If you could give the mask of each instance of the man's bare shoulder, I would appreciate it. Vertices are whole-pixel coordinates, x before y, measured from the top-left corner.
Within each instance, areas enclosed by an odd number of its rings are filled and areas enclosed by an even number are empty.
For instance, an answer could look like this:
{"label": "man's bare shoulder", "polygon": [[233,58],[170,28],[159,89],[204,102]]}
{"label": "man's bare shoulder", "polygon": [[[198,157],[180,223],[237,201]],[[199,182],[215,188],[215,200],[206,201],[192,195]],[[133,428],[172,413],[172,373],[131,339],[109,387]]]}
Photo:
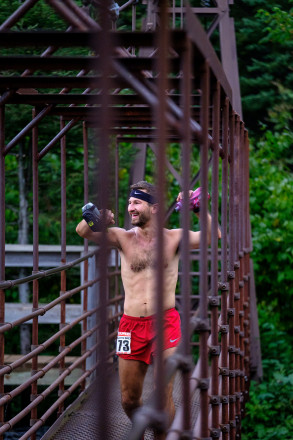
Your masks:
{"label": "man's bare shoulder", "polygon": [[123,228],[115,227],[110,227],[112,228],[108,228],[108,232],[110,240],[111,241],[115,241],[119,243],[120,247],[123,247],[135,234],[134,229],[127,230]]}

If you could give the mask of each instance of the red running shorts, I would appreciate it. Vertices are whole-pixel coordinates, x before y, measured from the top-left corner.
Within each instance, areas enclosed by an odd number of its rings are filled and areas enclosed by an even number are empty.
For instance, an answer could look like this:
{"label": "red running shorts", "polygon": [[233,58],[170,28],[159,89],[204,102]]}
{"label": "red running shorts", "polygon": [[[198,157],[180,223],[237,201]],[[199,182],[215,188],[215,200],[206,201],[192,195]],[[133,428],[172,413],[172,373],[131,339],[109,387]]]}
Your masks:
{"label": "red running shorts", "polygon": [[[116,350],[116,354],[123,359],[133,359],[142,361],[148,364],[152,364],[156,349],[155,334],[155,314],[147,317],[133,317],[124,314],[120,321],[117,340]],[[181,332],[180,317],[178,311],[174,308],[167,310],[164,314],[164,350],[178,345],[181,339]]]}

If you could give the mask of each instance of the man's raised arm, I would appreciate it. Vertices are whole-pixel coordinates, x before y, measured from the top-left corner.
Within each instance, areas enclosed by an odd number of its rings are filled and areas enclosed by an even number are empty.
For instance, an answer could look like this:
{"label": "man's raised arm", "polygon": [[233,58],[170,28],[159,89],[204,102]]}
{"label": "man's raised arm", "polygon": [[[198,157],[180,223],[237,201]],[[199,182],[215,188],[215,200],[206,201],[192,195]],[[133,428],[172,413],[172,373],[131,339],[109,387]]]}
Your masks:
{"label": "man's raised arm", "polygon": [[[190,205],[190,209],[195,213],[198,218],[200,217],[200,200],[201,192],[199,187],[196,191],[189,190]],[[199,249],[200,243],[201,231],[190,231],[189,239],[190,249]],[[208,246],[211,242],[212,220],[212,218],[209,212],[207,212],[207,234]],[[179,210],[181,209],[183,198],[183,194],[184,193],[180,192],[177,198],[177,206],[179,206]],[[221,238],[221,232],[218,227],[218,238]],[[210,198],[209,194],[207,198]]]}
{"label": "man's raised arm", "polygon": [[[77,226],[76,229],[77,234],[84,238],[94,242],[98,244],[100,242],[102,233],[100,230],[103,215],[105,215],[105,220],[107,225],[115,224],[114,215],[110,210],[100,211],[93,205],[91,203],[90,209],[85,209],[89,204],[83,208],[83,219]],[[116,232],[120,228],[112,228],[107,230],[108,240],[110,244],[117,246],[119,245]]]}

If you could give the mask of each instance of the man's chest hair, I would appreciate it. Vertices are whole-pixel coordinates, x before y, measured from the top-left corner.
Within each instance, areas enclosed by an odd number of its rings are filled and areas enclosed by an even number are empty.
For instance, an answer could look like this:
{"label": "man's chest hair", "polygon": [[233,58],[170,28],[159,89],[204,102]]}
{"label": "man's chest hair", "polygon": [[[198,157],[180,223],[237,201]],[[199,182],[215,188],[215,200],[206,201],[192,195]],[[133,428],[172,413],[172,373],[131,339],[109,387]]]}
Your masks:
{"label": "man's chest hair", "polygon": [[[155,269],[158,265],[157,258],[158,260],[158,253],[157,242],[153,241],[149,243],[145,243],[135,237],[134,239],[127,243],[127,245],[123,246],[123,252],[125,259],[125,263],[132,271],[137,273],[147,269]],[[177,255],[176,250],[173,245],[169,240],[165,240],[164,249],[164,266],[166,269]]]}
{"label": "man's chest hair", "polygon": [[154,268],[156,260],[156,252],[154,246],[149,247],[141,246],[133,246],[133,248],[128,250],[127,255],[127,261],[131,270],[134,272],[139,272],[149,268]]}
{"label": "man's chest hair", "polygon": [[[155,247],[152,249],[141,249],[137,252],[130,252],[126,261],[132,271],[136,273],[149,269],[155,270],[158,266],[158,257],[157,250]],[[165,251],[163,261],[164,261],[163,265],[165,269],[172,266],[172,263],[175,258],[175,254],[174,256],[171,251],[169,253]]]}

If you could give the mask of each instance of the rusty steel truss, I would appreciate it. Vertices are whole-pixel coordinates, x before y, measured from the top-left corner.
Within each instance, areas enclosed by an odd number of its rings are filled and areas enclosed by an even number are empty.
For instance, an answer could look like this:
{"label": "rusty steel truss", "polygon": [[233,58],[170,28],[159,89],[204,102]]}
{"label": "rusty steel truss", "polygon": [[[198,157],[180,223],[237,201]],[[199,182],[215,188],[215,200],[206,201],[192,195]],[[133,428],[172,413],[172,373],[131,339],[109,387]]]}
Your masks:
{"label": "rusty steel truss", "polygon": [[[84,197],[80,205],[89,200],[89,131],[94,130],[96,143],[93,149],[100,165],[95,180],[100,206],[108,206],[113,142],[116,142],[114,187],[117,213],[119,192],[119,151],[122,142],[132,143],[139,150],[130,175],[130,182],[144,178],[147,151],[152,150],[156,158],[154,176],[159,191],[157,293],[157,315],[162,317],[163,253],[162,228],[174,209],[174,201],[166,200],[166,172],[178,183],[178,188],[186,193],[196,185],[211,193],[212,241],[208,248],[206,220],[208,208],[208,197],[203,197],[200,215],[201,243],[199,252],[190,252],[188,243],[190,219],[187,202],[180,219],[183,232],[180,287],[176,300],[182,319],[183,342],[178,352],[165,365],[158,354],[159,373],[151,409],[142,407],[135,418],[129,439],[139,439],[147,426],[160,426],[164,403],[162,398],[165,382],[178,370],[182,376],[182,407],[178,409],[167,438],[173,440],[181,438],[234,440],[241,437],[241,424],[248,395],[251,372],[258,368],[257,319],[252,264],[250,260],[251,236],[249,217],[249,149],[248,134],[242,120],[233,21],[228,14],[232,0],[202,1],[127,1],[123,5],[110,1],[75,2],[71,0],[46,0],[51,9],[67,23],[64,31],[49,30],[19,31],[16,24],[41,0],[25,0],[0,26],[0,92],[0,258],[0,438],[29,415],[30,425],[20,439],[36,438],[36,433],[54,413],[62,414],[71,395],[95,383],[97,396],[97,422],[103,429],[103,440],[108,438],[109,417],[106,404],[110,380],[108,370],[114,355],[113,346],[118,322],[122,313],[123,295],[119,283],[120,271],[118,255],[109,268],[106,233],[98,250],[90,250],[85,239],[83,256],[68,263],[66,220],[67,200],[66,187],[71,175],[66,175],[66,138],[74,126],[82,125],[83,137],[76,142],[83,145],[84,179]],[[6,159],[28,134],[32,135],[33,263],[32,275],[22,278],[5,279],[5,209],[10,180],[5,175]],[[39,263],[39,205],[42,194],[39,187],[40,165],[56,150],[61,158],[61,244],[60,265],[42,270]],[[32,311],[7,323],[5,316],[5,296],[9,289],[24,283],[32,283]],[[32,319],[31,351],[10,363],[4,362],[10,331]],[[12,139],[6,131],[6,107],[21,104],[32,106],[32,118]],[[59,329],[44,341],[39,338],[39,318],[58,305],[60,314]],[[60,295],[48,304],[41,302],[41,281],[60,273]],[[9,392],[4,385],[4,378],[14,372],[31,360],[31,376]],[[30,388],[30,403],[11,418],[6,417],[5,407]],[[60,117],[60,128],[45,145],[40,143],[42,123],[55,117]],[[68,299],[82,294],[81,314],[69,323],[67,312]],[[167,149],[170,143],[179,144],[182,161],[180,172],[174,168]],[[191,418],[190,401],[196,390],[200,390],[200,413],[196,420]],[[45,365],[40,365],[42,356],[54,341],[59,341],[59,352]],[[83,266],[81,283],[69,289],[70,269]],[[40,388],[39,382],[54,368],[59,368],[59,375],[49,386]],[[119,30],[119,15],[131,10],[130,29]],[[54,403],[41,413],[40,406],[57,388],[58,394]],[[67,346],[67,332],[76,327],[81,328],[81,335]],[[90,276],[89,263],[96,254],[98,258],[96,275]],[[68,363],[68,355],[78,345],[82,354]],[[78,368],[80,376],[68,386],[65,381]],[[199,155],[200,170],[191,169],[192,158]],[[191,291],[191,277],[199,278],[198,291]],[[219,61],[211,42],[212,38],[218,38]],[[29,47],[30,54],[18,55],[17,50]],[[143,21],[135,20],[142,9],[146,15]],[[218,222],[222,232],[220,247],[217,238]],[[99,297],[98,301],[89,300],[89,290]],[[97,21],[90,15],[91,7],[98,13]],[[199,262],[199,270],[192,270],[192,261]],[[58,50],[67,48],[67,54],[58,55]],[[190,355],[197,349],[195,359]],[[159,323],[157,332],[163,333]]]}

